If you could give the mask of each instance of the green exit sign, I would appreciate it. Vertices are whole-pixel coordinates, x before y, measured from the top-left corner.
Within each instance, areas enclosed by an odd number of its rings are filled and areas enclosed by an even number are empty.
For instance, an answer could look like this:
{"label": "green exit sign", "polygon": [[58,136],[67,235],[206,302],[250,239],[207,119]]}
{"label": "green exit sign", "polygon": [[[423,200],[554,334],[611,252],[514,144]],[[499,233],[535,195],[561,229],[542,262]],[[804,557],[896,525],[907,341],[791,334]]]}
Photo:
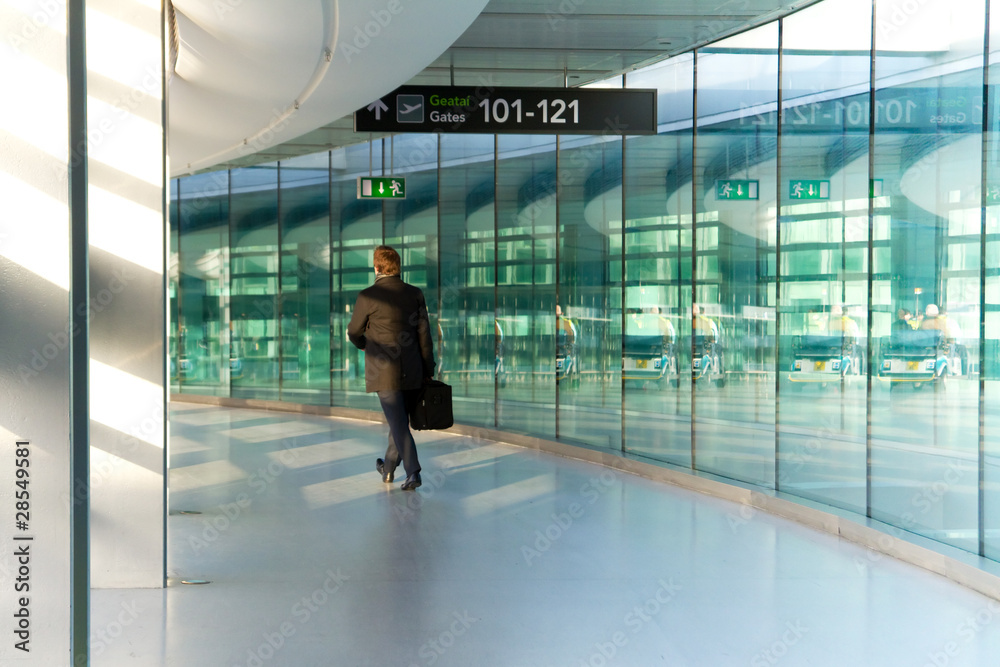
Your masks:
{"label": "green exit sign", "polygon": [[828,200],[830,197],[830,180],[791,180],[789,187],[789,198],[793,200]]}
{"label": "green exit sign", "polygon": [[716,200],[759,200],[759,181],[755,180],[720,180],[716,182]]}
{"label": "green exit sign", "polygon": [[405,184],[405,179],[398,177],[358,177],[357,184],[357,198],[362,199],[374,198],[393,199],[404,199],[406,195]]}

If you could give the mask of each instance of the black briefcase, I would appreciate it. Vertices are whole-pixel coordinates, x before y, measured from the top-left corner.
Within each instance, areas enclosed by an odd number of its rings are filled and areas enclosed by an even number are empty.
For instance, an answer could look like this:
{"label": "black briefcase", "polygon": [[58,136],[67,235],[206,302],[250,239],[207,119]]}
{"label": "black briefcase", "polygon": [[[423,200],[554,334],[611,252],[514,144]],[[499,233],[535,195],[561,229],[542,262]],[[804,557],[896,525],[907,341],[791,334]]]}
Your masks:
{"label": "black briefcase", "polygon": [[452,389],[450,385],[434,380],[425,380],[418,399],[410,414],[410,424],[412,429],[419,430],[447,429],[453,426],[452,395]]}

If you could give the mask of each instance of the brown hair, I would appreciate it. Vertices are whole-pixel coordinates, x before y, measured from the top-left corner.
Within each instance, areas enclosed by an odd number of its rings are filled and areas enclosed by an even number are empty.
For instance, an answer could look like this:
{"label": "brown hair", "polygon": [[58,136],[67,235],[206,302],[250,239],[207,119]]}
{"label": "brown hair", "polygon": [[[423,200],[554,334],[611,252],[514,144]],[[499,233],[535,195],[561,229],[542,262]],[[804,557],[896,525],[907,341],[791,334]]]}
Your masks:
{"label": "brown hair", "polygon": [[373,263],[377,272],[383,275],[400,275],[401,262],[399,254],[390,246],[381,245],[376,247],[374,252]]}

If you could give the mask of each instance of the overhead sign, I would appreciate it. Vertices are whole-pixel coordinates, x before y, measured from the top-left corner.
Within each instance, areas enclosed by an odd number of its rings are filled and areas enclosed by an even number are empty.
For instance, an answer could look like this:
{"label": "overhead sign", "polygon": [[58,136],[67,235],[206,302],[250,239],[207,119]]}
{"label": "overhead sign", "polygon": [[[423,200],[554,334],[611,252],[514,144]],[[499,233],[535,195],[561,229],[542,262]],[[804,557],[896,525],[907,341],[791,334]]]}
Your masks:
{"label": "overhead sign", "polygon": [[362,199],[372,198],[395,199],[405,199],[405,179],[398,177],[358,177],[357,182],[357,198]]}
{"label": "overhead sign", "polygon": [[791,180],[789,183],[789,198],[793,200],[828,200],[830,197],[830,180]]}
{"label": "overhead sign", "polygon": [[720,180],[716,182],[716,200],[759,200],[759,181],[755,180]]}
{"label": "overhead sign", "polygon": [[487,134],[514,133],[617,135],[656,134],[656,91],[647,89],[527,88],[508,88],[429,86],[403,86],[354,113],[354,129],[358,132],[483,133]]}

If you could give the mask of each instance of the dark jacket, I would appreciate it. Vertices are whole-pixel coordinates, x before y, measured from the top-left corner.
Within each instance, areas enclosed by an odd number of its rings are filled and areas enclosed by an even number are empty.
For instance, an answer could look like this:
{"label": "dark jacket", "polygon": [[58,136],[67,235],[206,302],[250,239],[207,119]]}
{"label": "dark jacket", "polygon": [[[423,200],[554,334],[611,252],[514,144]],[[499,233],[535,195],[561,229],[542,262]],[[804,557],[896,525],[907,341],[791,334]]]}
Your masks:
{"label": "dark jacket", "polygon": [[366,391],[419,389],[424,379],[434,375],[435,362],[425,300],[421,290],[402,281],[398,275],[378,277],[373,285],[359,294],[347,332],[350,340],[356,347],[365,351],[365,369]]}

